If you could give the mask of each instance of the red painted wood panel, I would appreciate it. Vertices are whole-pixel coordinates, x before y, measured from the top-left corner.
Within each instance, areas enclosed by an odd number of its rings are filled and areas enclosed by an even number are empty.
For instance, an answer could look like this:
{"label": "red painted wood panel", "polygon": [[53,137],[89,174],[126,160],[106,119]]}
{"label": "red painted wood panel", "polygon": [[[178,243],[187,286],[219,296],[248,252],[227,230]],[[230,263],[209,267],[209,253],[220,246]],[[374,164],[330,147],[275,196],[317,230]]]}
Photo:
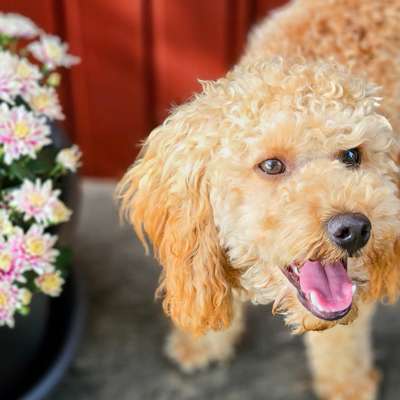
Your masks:
{"label": "red painted wood panel", "polygon": [[55,28],[55,22],[53,6],[53,0],[34,0],[34,2],[27,0],[0,0],[0,11],[5,12],[14,12],[18,13],[23,14],[30,17],[36,23],[44,29],[50,31],[54,32]]}
{"label": "red painted wood panel", "polygon": [[209,1],[187,0],[152,0],[153,4],[154,48],[156,120],[161,121],[167,114],[172,104],[179,104],[191,96],[193,92],[199,90],[198,80],[216,79],[224,74],[240,56],[249,30],[254,22],[264,16],[275,7],[283,4],[288,0],[229,0]]}
{"label": "red painted wood panel", "polygon": [[229,44],[226,32],[226,26],[228,15],[228,0],[214,1],[212,8],[208,1],[188,0],[153,0],[154,63],[155,71],[156,103],[156,114],[157,120],[163,119],[166,115],[171,102],[180,103],[189,97],[194,91],[200,89],[196,79],[208,80],[217,78],[225,72],[228,66],[228,54]]}
{"label": "red painted wood panel", "polygon": [[[146,66],[146,0],[137,1],[123,0],[111,2],[107,0],[96,0],[96,3],[76,0],[72,2],[82,23],[78,25],[72,21],[69,26],[72,42],[80,39],[84,64],[83,79],[76,78],[72,83],[80,81],[80,87],[73,94],[77,109],[77,123],[83,124],[77,132],[77,140],[86,155],[85,174],[100,176],[121,175],[136,155],[137,142],[149,129],[149,117],[147,107]],[[81,91],[86,91],[88,111],[85,105],[80,109],[80,99]],[[67,9],[71,7],[68,0]],[[87,117],[87,122],[81,122]]]}
{"label": "red painted wood panel", "polygon": [[288,2],[288,0],[255,0],[256,16],[255,14],[256,21],[258,21],[264,17],[272,10],[278,7],[280,7]]}
{"label": "red painted wood panel", "polygon": [[152,127],[163,119],[173,104],[183,102],[199,89],[198,79],[215,79],[223,75],[236,61],[242,52],[247,33],[253,23],[273,8],[287,2],[282,0],[91,0],[0,0],[0,10],[18,12],[26,15],[48,31],[58,34],[70,43],[71,51],[82,58],[82,64],[66,72],[61,95],[62,102],[68,118],[66,125],[72,137],[81,146],[84,153],[84,175],[118,178],[132,161],[137,153],[137,143],[147,135]]}

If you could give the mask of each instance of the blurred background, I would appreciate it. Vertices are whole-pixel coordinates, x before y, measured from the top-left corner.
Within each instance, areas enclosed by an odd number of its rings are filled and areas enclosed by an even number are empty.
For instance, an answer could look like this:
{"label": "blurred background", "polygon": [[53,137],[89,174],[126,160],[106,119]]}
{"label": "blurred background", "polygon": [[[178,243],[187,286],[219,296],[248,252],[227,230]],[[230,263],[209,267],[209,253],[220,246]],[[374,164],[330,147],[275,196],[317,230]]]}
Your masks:
{"label": "blurred background", "polygon": [[[238,356],[228,365],[216,367],[188,377],[180,373],[163,355],[162,348],[169,326],[154,298],[160,268],[150,257],[146,257],[129,227],[120,227],[113,198],[116,181],[133,161],[138,151],[138,144],[167,114],[172,105],[181,103],[199,89],[198,80],[216,79],[224,74],[240,56],[250,27],[286,0],[1,0],[0,11],[21,13],[50,33],[57,34],[70,44],[71,53],[81,57],[82,63],[64,73],[60,96],[67,116],[63,126],[70,137],[83,151],[80,210],[76,212],[77,227],[74,240],[75,265],[85,286],[88,307],[83,336],[73,362],[55,390],[46,396],[26,399],[75,400],[153,400],[211,400],[276,399],[293,400],[312,399],[308,371],[301,338],[292,336],[279,318],[272,318],[269,307],[252,307],[248,315],[248,329],[238,351]],[[390,308],[379,314],[376,326],[378,364],[386,376],[380,399],[398,399],[396,361],[400,359],[400,351],[396,332],[400,332],[398,309]]]}

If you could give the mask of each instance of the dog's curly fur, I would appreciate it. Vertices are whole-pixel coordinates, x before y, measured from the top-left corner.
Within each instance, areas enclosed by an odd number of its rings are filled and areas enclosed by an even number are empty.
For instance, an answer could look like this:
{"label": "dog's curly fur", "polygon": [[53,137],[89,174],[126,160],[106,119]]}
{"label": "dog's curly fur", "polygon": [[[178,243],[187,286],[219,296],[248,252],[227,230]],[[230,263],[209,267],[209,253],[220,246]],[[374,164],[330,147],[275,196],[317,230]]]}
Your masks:
{"label": "dog's curly fur", "polygon": [[[168,343],[167,352],[187,370],[229,357],[241,331],[242,321],[238,299],[261,304],[273,303],[273,310],[285,315],[286,321],[297,332],[325,330],[307,334],[307,343],[317,391],[321,397],[331,399],[373,399],[376,393],[377,374],[373,370],[369,344],[370,303],[380,299],[396,300],[400,284],[400,266],[398,168],[399,143],[395,133],[400,127],[400,49],[400,0],[378,2],[374,0],[297,0],[262,23],[251,34],[247,50],[238,65],[224,77],[214,82],[202,82],[203,90],[190,101],[176,108],[163,124],[150,134],[137,161],[126,174],[118,189],[122,207],[145,246],[147,235],[163,268],[159,290],[165,311],[177,326]],[[359,212],[367,216],[372,224],[371,239],[358,256],[347,259],[349,274],[358,287],[351,312],[339,321],[323,321],[305,309],[297,299],[296,291],[281,272],[294,260],[319,259],[331,262],[347,256],[330,242],[325,231],[325,224],[332,216],[345,212]],[[256,166],[268,157],[283,159],[288,167],[284,175],[271,177],[261,176]],[[362,150],[362,163],[358,169],[349,169],[336,158],[340,151],[356,147]],[[326,351],[334,344],[336,349],[335,357]],[[347,361],[337,362],[339,351]]]}

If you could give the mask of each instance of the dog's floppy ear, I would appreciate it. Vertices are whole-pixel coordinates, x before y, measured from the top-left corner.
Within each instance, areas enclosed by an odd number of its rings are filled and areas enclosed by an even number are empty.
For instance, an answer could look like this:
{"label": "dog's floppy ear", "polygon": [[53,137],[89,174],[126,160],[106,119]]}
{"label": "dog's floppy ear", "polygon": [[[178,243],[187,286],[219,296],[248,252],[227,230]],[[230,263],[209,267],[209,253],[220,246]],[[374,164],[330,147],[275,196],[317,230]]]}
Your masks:
{"label": "dog's floppy ear", "polygon": [[370,278],[368,296],[370,299],[377,300],[381,299],[386,300],[391,303],[395,302],[398,298],[400,293],[400,238],[392,239],[387,239],[392,242],[392,247],[389,251],[386,249],[373,258],[376,261],[369,263],[369,274]]}
{"label": "dog's floppy ear", "polygon": [[[385,239],[389,246],[379,251],[372,257],[373,261],[369,263],[369,273],[370,277],[369,290],[369,297],[373,299],[383,299],[392,303],[396,301],[400,294],[400,238],[397,233],[392,236]],[[400,162],[400,141],[395,133],[389,149],[389,154],[394,166],[398,166]],[[390,174],[393,181],[397,185],[398,197],[400,194],[400,182],[398,168],[396,167],[390,169]],[[388,167],[391,164],[387,163]]]}
{"label": "dog's floppy ear", "polygon": [[149,238],[153,245],[155,255],[163,267],[160,286],[158,290],[163,296],[163,306],[165,311],[180,328],[196,334],[201,334],[210,329],[215,330],[223,329],[229,326],[232,316],[232,275],[223,251],[220,247],[209,197],[209,183],[207,173],[207,162],[214,147],[212,135],[207,135],[213,116],[192,103],[180,107],[164,123],[150,134],[138,159],[126,174],[119,186],[118,193],[121,200],[121,209],[133,224],[136,232],[146,248],[145,235]]}

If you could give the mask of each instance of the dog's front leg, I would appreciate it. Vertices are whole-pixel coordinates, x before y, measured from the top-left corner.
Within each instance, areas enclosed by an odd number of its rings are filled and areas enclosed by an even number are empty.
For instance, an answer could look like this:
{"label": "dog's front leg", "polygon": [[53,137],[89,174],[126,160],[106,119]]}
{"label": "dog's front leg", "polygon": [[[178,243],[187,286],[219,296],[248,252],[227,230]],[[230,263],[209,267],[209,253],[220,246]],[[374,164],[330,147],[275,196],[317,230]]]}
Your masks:
{"label": "dog's front leg", "polygon": [[375,305],[361,305],[358,318],[351,324],[346,326],[338,325],[331,329],[319,332],[307,332],[305,339],[309,361],[312,369],[315,390],[321,399],[332,400],[376,400],[379,374],[374,368],[371,341],[371,319]]}
{"label": "dog's front leg", "polygon": [[235,350],[235,346],[241,335],[244,327],[243,318],[244,307],[242,302],[238,300],[234,305],[234,317],[231,324],[228,329],[221,331],[211,331],[202,336],[195,337],[174,327],[167,339],[165,350],[167,355],[172,361],[176,362],[183,371],[188,373],[205,368],[212,362],[223,362],[229,360],[234,354]]}

